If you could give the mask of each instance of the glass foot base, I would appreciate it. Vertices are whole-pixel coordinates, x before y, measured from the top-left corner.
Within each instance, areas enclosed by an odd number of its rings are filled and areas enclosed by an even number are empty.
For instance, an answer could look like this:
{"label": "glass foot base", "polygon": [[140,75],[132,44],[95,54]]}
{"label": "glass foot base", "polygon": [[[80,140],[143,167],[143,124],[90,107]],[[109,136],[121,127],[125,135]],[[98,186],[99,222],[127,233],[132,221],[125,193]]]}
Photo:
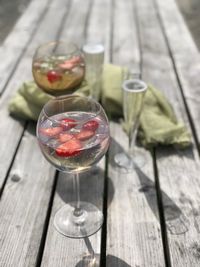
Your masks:
{"label": "glass foot base", "polygon": [[128,171],[131,170],[138,168],[142,168],[145,165],[146,161],[144,154],[138,151],[137,152],[137,153],[130,156],[129,155],[124,153],[120,153],[116,154],[114,158],[115,162],[119,167],[123,168]]}
{"label": "glass foot base", "polygon": [[80,202],[80,208],[82,212],[80,216],[75,216],[74,214],[74,210],[76,206],[77,202],[71,202],[62,207],[56,214],[54,218],[54,225],[58,232],[68,237],[75,238],[81,238],[89,236],[97,232],[101,227],[103,223],[103,215],[101,211],[94,205],[90,203],[86,202]]}

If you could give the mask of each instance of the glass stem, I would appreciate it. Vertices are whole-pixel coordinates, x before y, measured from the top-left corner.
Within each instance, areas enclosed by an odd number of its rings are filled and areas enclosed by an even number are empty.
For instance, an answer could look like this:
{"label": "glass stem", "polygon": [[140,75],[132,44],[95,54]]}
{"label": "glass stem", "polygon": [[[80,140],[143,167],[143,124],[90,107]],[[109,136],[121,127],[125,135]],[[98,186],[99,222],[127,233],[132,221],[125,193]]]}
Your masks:
{"label": "glass stem", "polygon": [[129,142],[128,146],[129,144],[128,149],[128,153],[130,156],[133,152],[133,150],[135,145],[137,133],[136,129],[134,129],[134,130],[129,132]]}
{"label": "glass stem", "polygon": [[74,184],[74,190],[76,197],[76,205],[73,213],[75,217],[76,216],[77,217],[82,215],[83,213],[82,209],[80,207],[80,189],[79,174],[77,171],[74,175],[74,180],[73,178]]}

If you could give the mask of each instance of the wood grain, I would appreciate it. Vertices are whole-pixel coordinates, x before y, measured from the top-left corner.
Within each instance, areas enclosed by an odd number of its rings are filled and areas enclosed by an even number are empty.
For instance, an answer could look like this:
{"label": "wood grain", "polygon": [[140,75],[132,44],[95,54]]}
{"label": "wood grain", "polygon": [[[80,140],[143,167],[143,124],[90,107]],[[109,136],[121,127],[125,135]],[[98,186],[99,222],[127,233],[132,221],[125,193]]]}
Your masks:
{"label": "wood grain", "polygon": [[[158,266],[160,267],[165,265],[162,244],[161,233],[155,186],[153,166],[151,155],[147,151],[140,149],[144,154],[147,162],[143,168],[128,173],[123,169],[118,168],[113,158],[117,153],[128,150],[128,139],[120,124],[112,123],[111,128],[112,143],[109,154],[109,162],[108,175],[110,179],[108,185],[108,197],[113,196],[108,202],[107,221],[107,266],[111,267],[122,266]],[[133,70],[136,74],[140,75],[140,53],[133,2],[131,1],[115,1],[114,10],[114,15],[113,52],[113,62],[127,66]]]}
{"label": "wood grain", "polygon": [[[54,2],[49,8],[47,13],[44,17],[43,20],[38,28],[38,30],[26,52],[16,68],[15,73],[10,80],[3,95],[0,100],[0,116],[2,123],[2,129],[0,133],[1,140],[3,140],[6,135],[8,142],[2,142],[1,146],[0,155],[3,158],[0,162],[0,188],[2,187],[15,152],[20,141],[24,128],[25,122],[21,120],[16,120],[9,116],[8,107],[9,102],[23,82],[26,81],[32,80],[31,68],[32,62],[32,58],[36,48],[42,43],[54,39],[57,35],[59,24],[62,20],[62,16],[64,16],[68,7],[67,2],[63,0],[58,3]],[[56,10],[60,10],[60,19],[54,22],[55,28],[49,29],[49,25],[52,19],[52,16]]]}
{"label": "wood grain", "polygon": [[146,162],[145,166],[141,169],[127,173],[122,169],[118,168],[114,160],[114,156],[120,152],[127,151],[127,145],[128,141],[126,135],[118,124],[112,122],[111,127],[112,141],[109,156],[109,170],[108,174],[110,179],[108,186],[108,193],[109,197],[113,197],[108,201],[107,214],[108,219],[107,226],[107,266],[113,267],[116,266],[165,266],[162,244],[159,217],[156,194],[152,159],[149,153],[144,151]]}
{"label": "wood grain", "polygon": [[[92,236],[87,238],[77,239],[67,238],[56,231],[53,222],[56,211],[64,205],[64,204],[75,200],[73,188],[72,176],[59,174],[59,176],[50,219],[41,265],[42,266],[54,267],[55,266],[61,267],[66,266],[89,266],[88,257],[94,252],[96,259],[95,267],[100,266],[101,236],[101,230]],[[96,1],[93,5],[93,9],[89,9],[91,2],[89,0],[84,2],[84,6],[81,10],[79,9],[80,1],[74,1],[62,31],[61,36],[62,38],[67,39],[78,40],[79,45],[85,40],[85,29],[87,17],[88,16],[92,17],[91,22],[95,24],[99,17],[88,13],[88,9],[91,13],[95,9]],[[99,168],[83,174],[80,180],[80,188],[81,192],[80,199],[94,204],[101,210],[103,209],[104,180],[105,170],[105,161],[103,160],[99,166]],[[109,1],[104,1],[104,8],[109,5]],[[101,28],[97,28],[101,34],[103,35]],[[74,19],[75,9],[76,11],[76,19]],[[107,23],[109,23],[109,16],[107,19]]]}
{"label": "wood grain", "polygon": [[[200,127],[198,122],[200,118],[200,101],[199,103],[200,94],[199,90],[200,84],[199,74],[200,68],[200,54],[197,47],[194,42],[190,33],[177,7],[175,2],[168,0],[168,6],[160,1],[157,3],[166,36],[167,38],[170,51],[172,51],[172,56],[175,67],[178,74],[179,80],[184,94],[184,98],[188,106],[189,110],[198,139],[198,144],[200,141]],[[172,13],[175,14],[172,19]]]}
{"label": "wood grain", "polygon": [[137,35],[137,26],[135,22],[134,9],[134,2],[129,0],[125,3],[122,1],[114,1],[113,14],[113,35],[112,33],[113,39],[112,56],[112,60],[114,64],[118,64],[124,66],[128,68],[136,74],[140,74],[140,56],[139,41]]}
{"label": "wood grain", "polygon": [[7,82],[10,77],[14,71],[20,59],[26,48],[39,24],[41,19],[45,14],[48,5],[51,0],[43,0],[45,1],[33,0],[27,8],[25,12],[20,18],[16,24],[14,28],[3,43],[0,48],[0,52],[1,62],[4,62],[0,66],[0,95],[5,88]]}
{"label": "wood grain", "polygon": [[[73,176],[68,174],[60,174],[59,177],[56,189],[51,216],[48,231],[42,262],[41,266],[86,266],[87,261],[87,256],[93,253],[96,254],[97,260],[96,266],[100,266],[99,262],[101,243],[101,231],[99,231],[95,234],[93,236],[79,239],[75,239],[66,237],[57,232],[53,224],[54,217],[56,212],[67,203],[75,201],[75,195],[73,191]],[[81,201],[85,201],[93,204],[99,207],[99,209],[102,209],[102,205],[104,186],[104,160],[99,167],[85,173],[80,176],[80,197]]]}
{"label": "wood grain", "polygon": [[34,135],[34,129],[35,125],[30,125],[24,136],[7,181],[0,204],[0,212],[1,216],[0,225],[0,266],[35,266],[37,261],[37,256],[39,251],[43,228],[47,212],[52,186],[54,179],[54,170],[46,161],[42,155]]}
{"label": "wood grain", "polygon": [[105,1],[94,0],[92,1],[91,12],[88,20],[88,24],[85,32],[86,34],[86,40],[85,38],[86,43],[99,43],[104,45],[105,49],[105,62],[110,62],[110,55],[112,43],[112,33],[111,35],[112,29],[112,2],[111,0]]}
{"label": "wood grain", "polygon": [[[3,191],[2,199],[0,205],[2,217],[1,224],[1,246],[1,253],[0,266],[35,266],[39,259],[40,247],[41,242],[50,200],[55,171],[47,162],[42,155],[37,144],[35,136],[35,124],[29,123],[28,128],[24,130],[24,122],[15,120],[8,115],[7,106],[10,98],[17,89],[20,84],[31,77],[31,69],[26,68],[31,65],[31,60],[35,46],[48,39],[54,39],[57,35],[59,24],[62,20],[62,15],[64,16],[68,7],[67,2],[64,0],[55,2],[49,9],[31,43],[19,64],[1,99],[1,117],[3,126],[1,130],[2,144],[1,154],[2,158],[1,165],[1,183],[6,177],[6,172],[8,172],[8,178]],[[62,7],[60,18],[55,24],[56,27],[49,30],[49,23],[51,22],[53,12]],[[14,155],[16,149],[21,138],[17,152],[16,157]],[[3,136],[8,138],[4,146],[4,141]],[[14,163],[12,164],[12,157],[14,157]]]}
{"label": "wood grain", "polygon": [[[94,252],[96,259],[95,267],[101,266],[114,267],[166,267],[197,267],[200,263],[200,222],[199,206],[200,208],[199,177],[200,166],[198,150],[193,133],[196,133],[198,146],[200,141],[199,74],[200,69],[199,52],[187,28],[174,0],[129,0],[125,1],[115,0],[89,0],[83,1],[58,0],[32,0],[30,4],[0,48],[0,56],[3,63],[0,67],[0,117],[1,125],[0,138],[1,142],[0,159],[0,185],[2,194],[0,205],[0,266],[15,266],[24,267],[41,266],[45,267],[66,266],[85,267],[89,265],[88,258]],[[55,180],[55,169],[46,162],[39,149],[35,136],[35,124],[12,118],[8,113],[8,103],[22,82],[32,79],[31,68],[32,57],[35,50],[41,43],[56,39],[73,40],[81,46],[87,42],[96,42],[105,44],[105,61],[129,67],[138,75],[142,74],[142,78],[163,91],[173,106],[179,120],[184,122],[192,137],[192,147],[182,151],[171,147],[160,147],[155,150],[155,158],[148,152],[140,148],[146,155],[146,165],[141,169],[128,173],[116,166],[114,159],[116,152],[127,151],[128,142],[127,137],[119,123],[110,122],[112,139],[109,154],[109,165],[105,168],[105,158],[100,162],[99,166],[86,173],[81,175],[81,199],[93,203],[105,212],[105,227],[89,238],[75,240],[63,236],[54,229],[53,221],[56,211],[66,203],[74,200],[72,176],[60,174]],[[185,102],[191,116],[192,130],[185,106]]]}
{"label": "wood grain", "polygon": [[[160,148],[156,150],[156,161],[158,168],[159,183],[160,183],[165,222],[167,229],[167,235],[169,246],[169,256],[168,263],[171,262],[171,266],[199,266],[199,259],[197,254],[199,235],[198,229],[195,225],[196,218],[198,214],[195,207],[199,206],[199,193],[197,189],[199,185],[198,175],[200,166],[196,148],[196,147],[181,151],[171,148]],[[141,36],[141,45],[143,60],[143,75],[144,79],[150,82],[163,91],[170,101],[179,119],[184,121],[190,132],[189,124],[182,97],[176,75],[173,65],[173,61],[169,52],[164,33],[160,21],[154,1],[149,1],[145,0],[141,8],[140,1],[137,1],[138,11],[138,18]],[[153,28],[156,33],[156,50],[155,47],[155,39],[150,38]],[[175,17],[178,12],[174,9],[173,16]],[[185,38],[186,39],[191,37],[186,35]],[[148,25],[144,23],[148,21]]]}

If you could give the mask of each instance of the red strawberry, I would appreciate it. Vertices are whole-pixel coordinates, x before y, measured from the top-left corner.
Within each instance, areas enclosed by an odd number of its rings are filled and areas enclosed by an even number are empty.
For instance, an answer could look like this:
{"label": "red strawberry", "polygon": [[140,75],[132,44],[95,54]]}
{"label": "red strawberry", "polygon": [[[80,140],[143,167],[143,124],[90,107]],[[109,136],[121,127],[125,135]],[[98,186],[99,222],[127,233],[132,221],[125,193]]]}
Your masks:
{"label": "red strawberry", "polygon": [[81,59],[79,56],[75,56],[73,57],[69,60],[70,62],[75,64],[80,63]]}
{"label": "red strawberry", "polygon": [[76,120],[68,118],[64,118],[66,119],[62,119],[61,122],[61,126],[64,130],[68,130],[75,127],[77,125]]}
{"label": "red strawberry", "polygon": [[39,133],[46,136],[52,137],[57,135],[63,131],[63,128],[61,127],[53,127],[49,128],[41,128],[39,129]]}
{"label": "red strawberry", "polygon": [[48,81],[51,83],[53,83],[57,81],[61,80],[62,77],[61,74],[60,74],[57,72],[53,70],[49,70],[51,71],[48,71],[47,76]]}
{"label": "red strawberry", "polygon": [[82,128],[86,130],[89,130],[94,131],[98,128],[99,124],[96,120],[91,120],[87,122],[83,125],[83,127]]}
{"label": "red strawberry", "polygon": [[65,61],[65,62],[59,65],[59,67],[63,69],[70,70],[74,67],[74,63],[69,61]]}
{"label": "red strawberry", "polygon": [[59,141],[62,143],[66,142],[73,138],[74,138],[73,135],[66,133],[61,133],[59,136]]}
{"label": "red strawberry", "polygon": [[74,57],[70,59],[65,61],[58,66],[64,69],[70,70],[74,68],[79,62],[80,64],[81,58],[78,56],[74,56]]}
{"label": "red strawberry", "polygon": [[83,141],[87,140],[88,139],[89,139],[94,136],[95,132],[90,130],[83,130],[81,131],[77,134],[75,136],[78,140]]}
{"label": "red strawberry", "polygon": [[80,150],[82,147],[80,141],[74,138],[73,138],[67,142],[64,143],[60,145],[56,148],[56,154],[61,157],[69,157],[78,155],[81,151]]}

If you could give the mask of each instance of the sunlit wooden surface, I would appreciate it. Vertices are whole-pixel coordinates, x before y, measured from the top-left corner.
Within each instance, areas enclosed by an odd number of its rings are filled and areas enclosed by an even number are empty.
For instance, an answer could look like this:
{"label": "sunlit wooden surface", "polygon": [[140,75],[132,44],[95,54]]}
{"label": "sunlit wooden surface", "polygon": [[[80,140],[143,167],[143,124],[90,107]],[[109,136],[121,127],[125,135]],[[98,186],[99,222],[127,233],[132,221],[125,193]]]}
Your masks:
{"label": "sunlit wooden surface", "polygon": [[[32,0],[0,47],[0,93],[0,185],[1,189],[0,216],[0,266],[71,267],[96,266],[109,267],[200,267],[200,185],[199,173],[200,107],[199,103],[200,95],[200,54],[174,0],[83,0]],[[104,213],[104,224],[101,230],[89,238],[81,239],[70,239],[59,234],[53,226],[53,219],[56,211],[67,202],[73,200],[72,179],[70,175],[57,174],[55,170],[43,157],[39,149],[35,135],[35,124],[28,121],[17,120],[9,116],[7,107],[10,100],[22,82],[32,79],[31,64],[33,53],[39,44],[56,39],[73,40],[81,46],[86,42],[96,41],[103,43],[105,47],[105,61],[133,68],[147,83],[151,83],[164,92],[173,106],[178,118],[184,122],[191,134],[193,147],[182,151],[169,147],[159,147],[151,152],[145,150],[146,164],[143,168],[128,174],[115,165],[113,158],[118,151],[127,150],[129,140],[118,122],[110,122],[112,140],[108,155],[100,162],[99,166],[81,176],[81,198],[97,205]],[[89,261],[89,256],[94,253],[96,261]]]}

